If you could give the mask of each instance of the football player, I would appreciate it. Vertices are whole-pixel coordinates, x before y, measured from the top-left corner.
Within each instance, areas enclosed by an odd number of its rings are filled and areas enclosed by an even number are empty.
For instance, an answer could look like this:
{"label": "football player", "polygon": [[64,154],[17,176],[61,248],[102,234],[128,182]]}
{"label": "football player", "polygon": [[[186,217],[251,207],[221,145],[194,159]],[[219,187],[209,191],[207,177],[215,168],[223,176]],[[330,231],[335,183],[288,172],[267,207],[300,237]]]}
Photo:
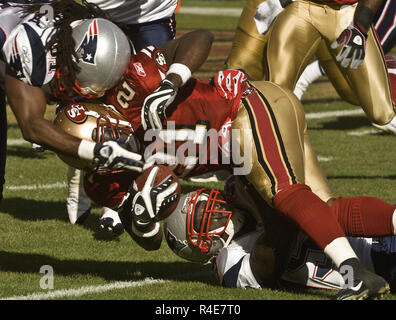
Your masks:
{"label": "football player", "polygon": [[[2,56],[6,64],[5,88],[8,101],[16,117],[24,138],[29,141],[42,145],[51,150],[100,163],[109,168],[121,168],[138,172],[142,170],[141,156],[123,149],[116,142],[88,143],[61,130],[45,119],[44,115],[47,105],[47,99],[75,99],[100,97],[108,89],[117,83],[129,61],[130,49],[128,40],[119,28],[109,21],[101,18],[91,19],[101,13],[88,5],[81,5],[68,0],[52,2],[54,20],[48,20],[48,12],[40,12],[41,5],[18,6],[11,3],[6,3],[0,7],[0,44]],[[106,78],[99,79],[91,75],[99,70],[106,73]],[[113,46],[106,45],[116,43],[119,51],[115,54]]]}
{"label": "football player", "polygon": [[[153,45],[160,46],[169,40],[174,39],[176,32],[176,22],[174,12],[177,5],[177,0],[159,0],[142,3],[135,1],[127,1],[87,0],[87,2],[95,4],[106,13],[108,14],[110,20],[120,25],[122,29],[131,41],[132,51],[135,53],[149,45]],[[68,186],[68,195],[66,203],[69,219],[73,223],[82,223],[90,212],[91,206],[91,201],[85,193],[82,180],[84,175],[78,170],[69,166],[67,174]],[[122,225],[117,212],[109,208],[103,207],[100,222],[101,227],[114,233],[119,234],[123,232]]]}
{"label": "football player", "polygon": [[[329,289],[341,289],[348,280],[348,273],[341,274],[332,264],[323,252],[302,232],[289,220],[283,219],[260,199],[254,191],[237,177],[233,176],[226,181],[224,191],[200,189],[182,196],[176,210],[164,222],[164,234],[169,247],[180,257],[198,263],[213,263],[215,273],[221,285],[228,287],[256,288],[275,287],[283,280],[310,287]],[[391,231],[387,228],[368,231],[367,227],[372,224],[371,218],[386,219],[390,226],[396,207],[376,198],[366,197],[336,198],[331,208],[332,212],[339,220],[348,234],[352,231],[354,237],[347,237],[355,251],[366,268],[386,278],[391,285],[392,290],[396,290],[396,238],[394,234],[395,224]],[[352,227],[353,221],[340,214],[347,206],[349,211],[357,210],[368,219],[359,230]],[[370,238],[359,238],[359,236],[367,236]]]}
{"label": "football player", "polygon": [[[231,54],[226,61],[226,67],[243,69],[254,79],[267,79],[292,89],[300,98],[308,82],[324,74],[317,64],[310,65],[302,80],[300,76],[315,55],[338,93],[343,99],[352,104],[361,105],[370,121],[382,130],[396,133],[396,120],[388,77],[381,47],[370,24],[381,1],[340,1],[324,2],[267,0],[269,1],[248,1],[239,20]],[[264,32],[271,26],[268,32],[263,35],[259,33],[254,22],[254,18],[262,23],[260,31]],[[356,37],[360,39],[360,45],[345,43]],[[256,9],[260,2],[264,12]],[[332,21],[333,28],[329,28],[327,21]],[[299,77],[301,82],[296,87]],[[298,24],[298,28],[290,26]]]}
{"label": "football player", "polygon": [[[145,145],[151,155],[145,158],[147,164],[170,160],[174,170],[179,176],[200,173],[226,165],[231,166],[230,162],[223,161],[224,152],[213,162],[208,160],[214,155],[206,134],[210,128],[218,132],[226,124],[231,130],[234,148],[247,157],[237,164],[233,158],[233,167],[250,168],[243,174],[268,204],[297,223],[319,246],[331,258],[338,268],[348,266],[354,270],[357,287],[353,286],[343,291],[342,297],[360,297],[362,291],[370,290],[370,295],[377,295],[388,287],[384,280],[361,268],[358,260],[337,220],[333,217],[326,201],[333,197],[309,141],[302,106],[296,97],[288,90],[270,82],[246,82],[246,77],[242,72],[235,70],[220,71],[210,83],[191,78],[191,74],[203,63],[204,50],[208,56],[213,38],[203,31],[196,31],[166,43],[161,49],[151,46],[132,56],[130,63],[118,85],[106,93],[106,103],[114,106],[130,123],[136,135]],[[152,140],[156,131],[149,128],[160,129],[159,135],[164,142],[160,148],[146,139],[151,135]],[[199,152],[191,157],[186,152],[190,143],[202,152],[207,148],[203,162]],[[146,226],[151,222],[151,228],[141,231],[143,236],[157,228],[154,221],[144,221]]]}

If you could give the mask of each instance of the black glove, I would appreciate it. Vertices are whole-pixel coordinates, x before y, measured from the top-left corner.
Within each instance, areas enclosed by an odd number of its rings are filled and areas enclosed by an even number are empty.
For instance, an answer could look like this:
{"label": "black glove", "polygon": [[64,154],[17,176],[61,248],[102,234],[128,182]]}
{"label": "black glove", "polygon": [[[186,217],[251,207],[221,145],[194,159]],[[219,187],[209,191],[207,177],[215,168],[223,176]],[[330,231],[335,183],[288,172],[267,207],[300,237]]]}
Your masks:
{"label": "black glove", "polygon": [[160,85],[153,93],[146,97],[141,112],[141,120],[144,131],[150,128],[155,129],[162,129],[162,122],[166,117],[165,113],[166,109],[173,101],[177,93],[178,89],[170,80],[164,79],[160,84]]}
{"label": "black glove", "polygon": [[336,57],[336,61],[340,62],[341,67],[347,68],[350,64],[350,69],[356,69],[362,64],[365,57],[365,50],[367,35],[362,32],[355,25],[350,25],[343,31],[336,41],[331,44],[331,48],[335,49],[342,46],[340,51]]}

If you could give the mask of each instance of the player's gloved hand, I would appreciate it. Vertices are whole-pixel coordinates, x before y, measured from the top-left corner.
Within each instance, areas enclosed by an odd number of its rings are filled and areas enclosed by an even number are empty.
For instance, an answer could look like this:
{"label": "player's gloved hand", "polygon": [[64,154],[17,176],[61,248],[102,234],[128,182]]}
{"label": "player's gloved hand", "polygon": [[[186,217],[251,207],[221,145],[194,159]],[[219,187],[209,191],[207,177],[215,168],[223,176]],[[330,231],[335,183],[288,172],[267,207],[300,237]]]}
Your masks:
{"label": "player's gloved hand", "polygon": [[161,81],[161,82],[159,87],[153,93],[146,97],[141,112],[141,120],[144,131],[150,128],[155,129],[162,129],[162,122],[166,117],[165,113],[166,109],[173,101],[176,95],[178,90],[177,86],[169,80],[165,79]]}
{"label": "player's gloved hand", "polygon": [[228,100],[233,99],[242,94],[246,86],[246,82],[247,78],[246,74],[243,71],[231,69],[227,69],[229,70],[224,70],[220,71],[215,75],[214,79],[214,84],[216,88],[219,95]]}
{"label": "player's gloved hand", "polygon": [[264,34],[270,27],[272,23],[275,18],[283,9],[283,8],[279,0],[267,0],[267,1],[260,3],[257,8],[256,12],[254,16],[254,20],[256,24],[257,31],[261,34]]}
{"label": "player's gloved hand", "polygon": [[142,172],[144,163],[143,163],[141,155],[133,152],[128,151],[120,146],[116,141],[106,141],[105,143],[96,143],[93,151],[94,155],[94,163],[98,164],[110,169],[121,169],[136,172]]}
{"label": "player's gloved hand", "polygon": [[173,182],[173,178],[172,175],[167,176],[162,182],[155,186],[154,183],[156,175],[159,169],[158,167],[154,167],[151,171],[142,190],[138,192],[138,188],[136,182],[134,182],[133,186],[130,190],[132,201],[132,211],[133,219],[137,227],[145,225],[155,221],[162,207],[167,205],[177,200],[179,196],[176,192],[177,186],[177,182]]}
{"label": "player's gloved hand", "polygon": [[351,69],[356,69],[362,64],[365,57],[365,50],[367,35],[360,30],[354,25],[349,25],[341,34],[331,45],[331,49],[335,49],[341,46],[341,50],[336,57],[336,59],[342,67],[347,68],[349,65]]}

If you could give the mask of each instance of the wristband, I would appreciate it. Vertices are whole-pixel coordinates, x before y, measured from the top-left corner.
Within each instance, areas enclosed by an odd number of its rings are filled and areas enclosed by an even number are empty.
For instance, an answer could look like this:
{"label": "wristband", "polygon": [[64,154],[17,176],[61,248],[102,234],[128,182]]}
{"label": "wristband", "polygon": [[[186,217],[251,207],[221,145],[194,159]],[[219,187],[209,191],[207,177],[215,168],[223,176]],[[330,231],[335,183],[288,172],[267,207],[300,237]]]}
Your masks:
{"label": "wristband", "polygon": [[160,223],[158,222],[155,223],[154,229],[150,231],[145,233],[140,231],[135,227],[135,223],[133,221],[132,223],[132,228],[131,228],[133,233],[137,236],[143,238],[149,238],[155,236],[159,231],[160,227]]}
{"label": "wristband", "polygon": [[191,71],[186,65],[179,63],[175,63],[171,64],[168,70],[167,75],[172,73],[176,74],[180,76],[182,81],[182,86],[190,79],[191,75]]}
{"label": "wristband", "polygon": [[93,160],[94,156],[94,149],[96,145],[96,144],[87,140],[82,139],[80,144],[78,148],[78,156],[82,159],[89,160]]}
{"label": "wristband", "polygon": [[372,22],[374,18],[375,12],[374,12],[369,8],[365,6],[358,6],[356,9],[354,16],[354,24],[367,38],[368,31]]}

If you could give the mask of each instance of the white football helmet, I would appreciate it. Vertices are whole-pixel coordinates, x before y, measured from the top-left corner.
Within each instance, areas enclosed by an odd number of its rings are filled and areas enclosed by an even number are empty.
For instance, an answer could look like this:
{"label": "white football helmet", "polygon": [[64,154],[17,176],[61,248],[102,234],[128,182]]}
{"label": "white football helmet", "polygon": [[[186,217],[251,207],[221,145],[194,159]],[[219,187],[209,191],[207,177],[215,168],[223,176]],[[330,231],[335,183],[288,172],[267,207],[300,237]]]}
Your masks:
{"label": "white football helmet", "polygon": [[[116,111],[112,106],[96,103],[74,103],[62,108],[57,114],[54,120],[55,125],[68,133],[78,138],[97,143],[102,143],[109,140],[118,140],[121,145],[129,151],[137,153],[141,153],[141,145],[135,136],[132,127],[125,117]],[[62,154],[58,154],[60,159],[70,166],[78,169],[89,170],[104,169],[87,160],[76,158]]]}
{"label": "white football helmet", "polygon": [[164,231],[166,240],[171,250],[181,257],[194,262],[203,263],[208,263],[212,258],[216,256],[221,249],[229,244],[236,232],[240,230],[243,225],[244,218],[240,211],[233,212],[227,204],[220,191],[214,190],[200,189],[182,196],[176,209],[171,215],[164,220]]}

